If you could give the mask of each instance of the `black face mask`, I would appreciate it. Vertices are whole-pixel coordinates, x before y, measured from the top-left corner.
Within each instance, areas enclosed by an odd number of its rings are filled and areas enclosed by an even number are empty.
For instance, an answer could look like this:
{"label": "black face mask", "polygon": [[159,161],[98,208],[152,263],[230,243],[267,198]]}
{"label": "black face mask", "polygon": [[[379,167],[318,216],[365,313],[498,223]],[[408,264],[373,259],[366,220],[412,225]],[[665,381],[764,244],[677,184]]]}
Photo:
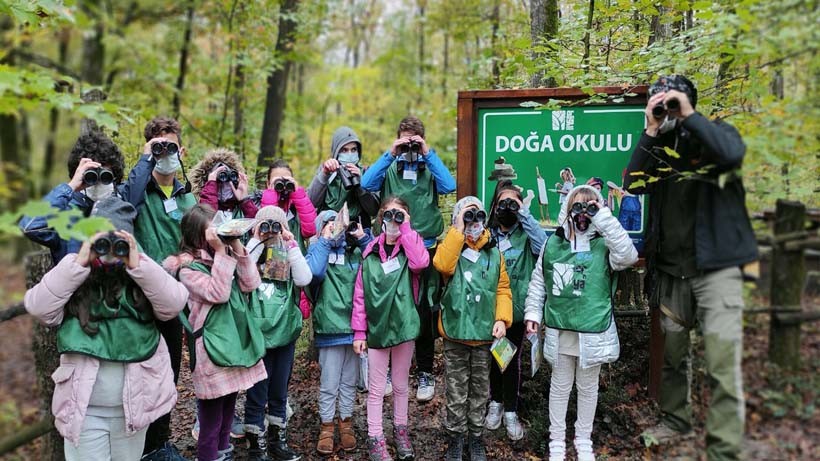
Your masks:
{"label": "black face mask", "polygon": [[514,224],[518,222],[518,215],[510,210],[498,210],[496,215],[498,222],[502,225],[506,227],[510,227],[514,225]]}
{"label": "black face mask", "polygon": [[585,213],[579,213],[577,214],[573,214],[572,219],[575,225],[576,230],[580,232],[585,232],[589,228],[591,221],[590,217]]}

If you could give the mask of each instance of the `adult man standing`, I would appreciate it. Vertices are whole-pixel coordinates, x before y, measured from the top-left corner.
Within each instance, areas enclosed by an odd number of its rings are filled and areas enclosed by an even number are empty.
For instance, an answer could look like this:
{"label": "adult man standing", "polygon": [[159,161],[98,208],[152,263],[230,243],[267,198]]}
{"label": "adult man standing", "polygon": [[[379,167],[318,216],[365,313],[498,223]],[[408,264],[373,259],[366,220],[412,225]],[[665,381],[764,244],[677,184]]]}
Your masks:
{"label": "adult man standing", "polygon": [[[745,193],[739,172],[746,148],[735,128],[721,121],[712,122],[696,111],[697,91],[691,81],[679,75],[659,78],[649,89],[650,98],[646,108],[646,129],[633,153],[626,176],[626,189],[634,193],[650,193],[650,209],[646,249],[650,286],[650,304],[661,309],[661,323],[665,336],[664,360],[660,394],[661,422],[644,433],[663,444],[677,441],[692,434],[692,415],[689,394],[690,329],[698,322],[703,334],[707,374],[711,392],[706,424],[708,460],[734,460],[739,458],[745,418],[741,368],[742,344],[742,275],[740,266],[757,259],[757,248],[745,205]],[[661,179],[645,186],[631,187],[643,175]]]}

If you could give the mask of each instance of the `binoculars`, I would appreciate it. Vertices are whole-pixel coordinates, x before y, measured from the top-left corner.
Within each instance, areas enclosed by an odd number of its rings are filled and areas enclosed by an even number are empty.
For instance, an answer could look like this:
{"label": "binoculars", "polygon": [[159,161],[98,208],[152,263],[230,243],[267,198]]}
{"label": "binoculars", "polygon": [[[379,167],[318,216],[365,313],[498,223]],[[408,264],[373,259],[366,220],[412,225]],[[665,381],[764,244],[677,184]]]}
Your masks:
{"label": "binoculars", "polygon": [[476,210],[470,209],[465,211],[463,215],[463,219],[464,223],[480,222],[482,223],[486,221],[487,215],[485,211],[481,210]]}
{"label": "binoculars", "polygon": [[572,204],[571,209],[572,213],[579,214],[584,212],[591,217],[596,215],[599,210],[599,206],[593,203],[587,204],[580,202],[576,202]]}
{"label": "binoculars", "polygon": [[110,169],[102,168],[94,168],[86,170],[83,174],[83,183],[90,187],[98,184],[107,185],[114,182],[114,174]]}
{"label": "binoculars", "polygon": [[403,144],[399,146],[399,154],[408,154],[415,155],[416,157],[422,153],[421,143],[415,141],[411,141],[411,142]]}
{"label": "binoculars", "polygon": [[151,144],[151,152],[154,157],[160,157],[166,155],[177,155],[179,152],[179,146],[175,143],[168,141],[159,141]]}
{"label": "binoculars", "polygon": [[217,176],[217,181],[221,183],[232,182],[236,185],[238,184],[239,176],[238,171],[231,169],[227,169],[229,170],[224,170],[219,172]]}
{"label": "binoculars", "polygon": [[339,169],[339,172],[342,184],[345,190],[349,190],[354,188],[360,186],[360,179],[359,175],[356,175],[347,170],[343,164]]}
{"label": "binoculars", "polygon": [[680,109],[680,101],[676,98],[671,98],[665,103],[667,104],[660,103],[656,105],[652,108],[652,114],[654,118],[658,119],[662,118],[664,114],[668,111],[676,111]]}
{"label": "binoculars", "polygon": [[100,256],[104,256],[112,253],[114,256],[123,257],[128,256],[130,251],[130,245],[128,241],[118,236],[112,232],[95,240],[92,245],[92,250]]}
{"label": "binoculars", "polygon": [[497,210],[500,211],[508,210],[514,213],[518,212],[520,208],[519,204],[514,199],[508,198],[500,201],[497,206]]}
{"label": "binoculars", "polygon": [[282,226],[280,222],[272,220],[267,220],[260,223],[259,228],[259,232],[262,234],[268,233],[272,233],[277,234],[282,232]]}
{"label": "binoculars", "polygon": [[406,217],[404,212],[400,210],[395,209],[385,210],[382,216],[384,222],[394,222],[398,224],[402,224],[404,222]]}
{"label": "binoculars", "polygon": [[293,181],[285,179],[278,179],[273,183],[273,188],[278,194],[283,195],[288,195],[295,191],[295,184]]}

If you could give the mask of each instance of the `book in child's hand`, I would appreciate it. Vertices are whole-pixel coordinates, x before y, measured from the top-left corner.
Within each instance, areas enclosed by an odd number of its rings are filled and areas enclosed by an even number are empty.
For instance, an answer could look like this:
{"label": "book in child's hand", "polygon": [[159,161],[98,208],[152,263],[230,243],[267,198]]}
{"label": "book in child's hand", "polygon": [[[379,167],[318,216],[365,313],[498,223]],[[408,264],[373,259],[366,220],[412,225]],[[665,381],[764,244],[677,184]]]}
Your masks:
{"label": "book in child's hand", "polygon": [[491,352],[497,363],[502,373],[503,373],[511,361],[517,350],[516,346],[505,337],[502,337],[494,340],[491,346]]}
{"label": "book in child's hand", "polygon": [[531,377],[534,377],[540,367],[543,357],[543,351],[541,343],[541,339],[539,333],[532,333],[527,335],[527,339],[531,342],[531,362],[532,368],[531,373]]}

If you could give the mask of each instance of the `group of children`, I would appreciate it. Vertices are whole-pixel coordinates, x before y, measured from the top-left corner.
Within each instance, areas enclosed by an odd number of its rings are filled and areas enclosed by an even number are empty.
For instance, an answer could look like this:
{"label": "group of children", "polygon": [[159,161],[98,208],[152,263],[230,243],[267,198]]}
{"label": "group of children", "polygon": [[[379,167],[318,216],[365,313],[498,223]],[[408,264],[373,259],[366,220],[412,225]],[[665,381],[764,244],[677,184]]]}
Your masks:
{"label": "group of children", "polygon": [[[197,460],[232,460],[231,436],[244,435],[250,460],[298,460],[302,456],[288,443],[288,387],[303,320],[311,316],[320,365],[318,453],[325,455],[358,448],[353,419],[360,358],[367,354],[367,448],[370,461],[393,460],[382,425],[384,397],[393,390],[393,452],[400,461],[415,458],[408,418],[410,369],[415,355],[419,401],[432,400],[436,384],[431,369],[436,335],[444,340],[447,460],[486,460],[482,431],[505,425],[510,440],[520,440],[525,432],[517,415],[521,380],[520,356],[525,335],[547,327],[543,353],[553,368],[550,396],[550,461],[564,460],[567,400],[574,381],[579,395],[574,447],[580,460],[594,460],[591,437],[600,365],[618,358],[619,349],[612,309],[614,272],[634,264],[638,255],[630,239],[593,187],[579,186],[567,191],[556,232],[549,238],[523,203],[520,189],[508,180],[500,181],[488,208],[477,197],[462,197],[453,208],[451,226],[441,242],[437,238],[445,230],[437,198],[456,189],[452,175],[425,141],[423,123],[413,116],[401,121],[394,145],[367,170],[361,164],[361,142],[351,128],[341,127],[333,136],[331,158],[321,165],[307,190],[299,186],[287,164],[278,160],[269,167],[266,190],[252,194],[238,155],[225,149],[212,150],[186,176],[178,122],[157,117],[146,126],[144,155],[122,183],[123,157],[111,140],[96,132],[82,136],[69,157],[70,180],[45,197],[58,209],[76,208],[111,220],[116,232],[102,233],[85,242],[63,241],[48,225],[48,217],[26,217],[20,224],[27,236],[51,248],[55,266],[25,297],[26,309],[46,324],[57,327],[61,364],[55,373],[54,422],[66,441],[66,459],[183,459],[170,442],[170,413],[175,404],[184,330],[188,341],[198,418]],[[504,371],[491,356],[490,343],[505,336],[518,350]],[[250,235],[220,235],[213,224],[253,217]],[[110,170],[115,178],[108,184],[89,183],[85,172]],[[244,425],[235,421],[237,394],[245,391]],[[105,251],[104,239],[114,243],[115,250]],[[181,167],[186,185],[175,179]]]}

